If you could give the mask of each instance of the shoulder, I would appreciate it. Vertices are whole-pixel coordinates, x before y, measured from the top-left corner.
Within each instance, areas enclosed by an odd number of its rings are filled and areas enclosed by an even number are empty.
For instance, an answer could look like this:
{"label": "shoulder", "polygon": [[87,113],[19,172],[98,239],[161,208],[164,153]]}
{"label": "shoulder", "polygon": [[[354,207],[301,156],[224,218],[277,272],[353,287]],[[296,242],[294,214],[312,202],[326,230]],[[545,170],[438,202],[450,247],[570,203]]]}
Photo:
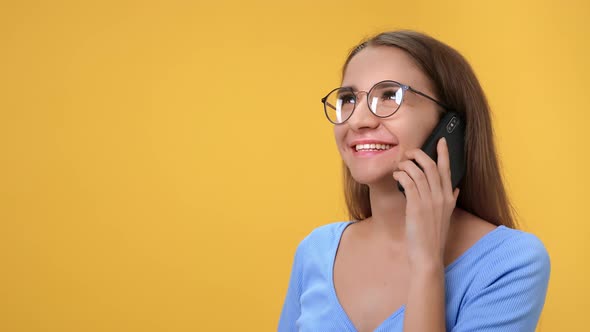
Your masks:
{"label": "shoulder", "polygon": [[[457,319],[452,331],[473,331],[488,330],[492,325],[498,329],[516,331],[533,331],[543,306],[548,286],[550,271],[550,262],[549,255],[542,241],[534,234],[504,226],[495,226],[492,230],[483,235],[470,249],[448,268],[447,282],[450,286],[449,297],[456,302],[448,308],[454,308]],[[502,315],[489,315],[489,312],[502,312]]]}
{"label": "shoulder", "polygon": [[473,267],[476,271],[476,279],[481,289],[490,289],[490,287],[500,289],[502,285],[509,288],[515,287],[521,289],[532,287],[542,289],[547,288],[551,267],[549,254],[543,242],[534,234],[504,226],[498,226],[492,231],[485,235],[473,249]]}
{"label": "shoulder", "polygon": [[459,211],[456,220],[449,233],[449,246],[447,254],[451,262],[462,255],[462,254],[473,250],[479,253],[480,258],[493,259],[493,257],[501,257],[507,262],[515,264],[519,262],[523,263],[529,260],[537,262],[543,262],[545,265],[549,266],[549,255],[542,241],[534,234],[504,226],[497,226],[469,213],[464,211]]}
{"label": "shoulder", "polygon": [[342,234],[347,225],[352,222],[346,221],[341,221],[339,222],[334,222],[317,227],[312,230],[300,242],[297,247],[295,255],[295,260],[304,265],[312,262],[330,260],[332,253],[337,249]]}
{"label": "shoulder", "polygon": [[337,245],[339,241],[343,231],[347,225],[351,223],[350,221],[340,221],[338,222],[334,222],[319,226],[315,228],[299,243],[298,250],[311,250],[319,248],[323,248],[328,247],[335,244]]}
{"label": "shoulder", "polygon": [[550,259],[548,251],[542,241],[536,235],[521,230],[513,229],[503,226],[498,227],[499,239],[494,256],[503,259],[497,263],[512,268],[517,268],[534,267],[540,270],[550,270]]}

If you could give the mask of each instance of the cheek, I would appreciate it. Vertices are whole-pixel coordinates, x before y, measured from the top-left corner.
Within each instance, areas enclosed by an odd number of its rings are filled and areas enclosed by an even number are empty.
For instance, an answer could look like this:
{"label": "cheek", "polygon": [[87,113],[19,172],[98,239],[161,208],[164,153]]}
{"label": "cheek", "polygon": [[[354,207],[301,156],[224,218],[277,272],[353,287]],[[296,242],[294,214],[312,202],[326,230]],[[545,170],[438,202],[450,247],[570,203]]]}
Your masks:
{"label": "cheek", "polygon": [[408,150],[415,148],[420,148],[425,140],[430,134],[434,126],[429,121],[425,122],[424,120],[417,117],[406,117],[390,124],[387,126],[390,132],[396,136],[398,140],[401,149]]}
{"label": "cheek", "polygon": [[346,161],[347,159],[348,154],[346,153],[347,147],[346,142],[347,132],[346,128],[343,127],[345,126],[334,126],[334,135],[336,146],[338,153],[343,160]]}
{"label": "cheek", "polygon": [[345,131],[342,126],[334,126],[334,135],[336,143],[339,149],[341,149],[344,142]]}
{"label": "cheek", "polygon": [[436,122],[430,121],[426,123],[425,122],[421,122],[416,128],[414,146],[419,148],[422,147],[426,140],[431,134],[435,128],[436,126]]}

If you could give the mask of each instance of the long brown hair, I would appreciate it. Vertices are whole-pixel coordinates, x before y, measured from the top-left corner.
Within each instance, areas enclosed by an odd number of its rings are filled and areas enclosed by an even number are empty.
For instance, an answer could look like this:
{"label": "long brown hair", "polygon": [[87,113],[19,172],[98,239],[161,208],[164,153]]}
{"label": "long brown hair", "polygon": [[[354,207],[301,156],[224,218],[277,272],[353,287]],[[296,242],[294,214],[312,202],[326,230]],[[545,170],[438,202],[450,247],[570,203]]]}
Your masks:
{"label": "long brown hair", "polygon": [[[400,30],[381,33],[364,41],[350,50],[342,71],[343,76],[350,60],[366,47],[375,46],[397,47],[408,53],[431,81],[436,94],[442,102],[463,115],[466,121],[465,151],[466,155],[466,173],[459,185],[460,193],[457,202],[457,206],[493,224],[516,228],[515,212],[508,199],[503,182],[495,147],[489,107],[487,100],[473,70],[464,57],[451,47],[425,34],[409,30]],[[345,196],[349,217],[354,220],[364,220],[372,215],[369,194],[369,187],[354,180],[348,168],[343,162],[343,177]]]}

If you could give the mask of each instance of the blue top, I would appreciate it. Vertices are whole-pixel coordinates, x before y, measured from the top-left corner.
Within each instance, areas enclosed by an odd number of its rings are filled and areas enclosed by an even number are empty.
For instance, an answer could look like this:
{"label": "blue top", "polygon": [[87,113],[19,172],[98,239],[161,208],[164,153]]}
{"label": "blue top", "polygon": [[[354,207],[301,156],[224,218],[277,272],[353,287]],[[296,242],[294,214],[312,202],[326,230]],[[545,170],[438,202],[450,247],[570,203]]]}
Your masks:
{"label": "blue top", "polygon": [[[545,300],[550,271],[550,261],[546,249],[540,240],[531,234],[503,226],[499,226],[485,235],[453,262],[445,268],[446,300],[446,327],[448,332],[529,332],[534,332]],[[337,249],[344,230],[352,221],[327,224],[315,229],[300,243],[296,251],[289,284],[278,327],[279,332],[299,331],[304,332],[357,332],[338,300],[333,282],[333,268]],[[402,331],[405,307],[403,305],[376,328],[375,332],[386,332]]]}

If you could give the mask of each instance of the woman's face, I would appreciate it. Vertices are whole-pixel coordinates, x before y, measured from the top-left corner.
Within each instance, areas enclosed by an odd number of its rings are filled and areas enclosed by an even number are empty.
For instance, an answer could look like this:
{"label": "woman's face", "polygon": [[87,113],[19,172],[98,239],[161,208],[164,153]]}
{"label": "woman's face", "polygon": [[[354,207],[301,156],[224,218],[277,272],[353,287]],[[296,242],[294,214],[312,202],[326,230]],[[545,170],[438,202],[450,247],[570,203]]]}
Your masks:
{"label": "woman's face", "polygon": [[[349,169],[353,178],[360,183],[369,185],[381,182],[394,182],[392,174],[401,160],[407,159],[404,155],[407,150],[421,147],[438,122],[439,114],[435,103],[410,91],[406,91],[402,104],[396,113],[387,118],[379,118],[372,114],[368,107],[365,94],[361,94],[353,114],[344,124],[334,126],[335,139],[342,158]],[[369,91],[374,84],[384,80],[393,80],[407,85],[432,97],[437,98],[433,91],[431,82],[420,70],[409,55],[400,49],[386,46],[366,47],[353,57],[345,71],[342,86],[353,87],[355,91]],[[356,144],[372,144],[370,143],[387,144],[391,147],[387,150],[371,151],[356,151]]]}

